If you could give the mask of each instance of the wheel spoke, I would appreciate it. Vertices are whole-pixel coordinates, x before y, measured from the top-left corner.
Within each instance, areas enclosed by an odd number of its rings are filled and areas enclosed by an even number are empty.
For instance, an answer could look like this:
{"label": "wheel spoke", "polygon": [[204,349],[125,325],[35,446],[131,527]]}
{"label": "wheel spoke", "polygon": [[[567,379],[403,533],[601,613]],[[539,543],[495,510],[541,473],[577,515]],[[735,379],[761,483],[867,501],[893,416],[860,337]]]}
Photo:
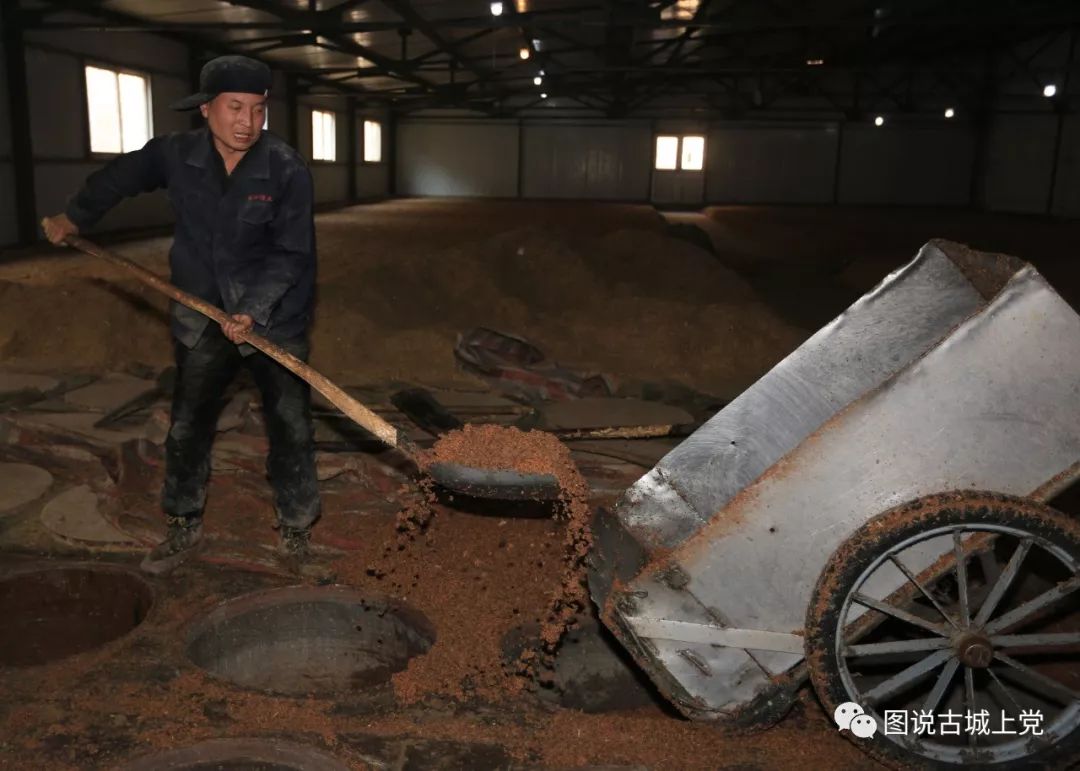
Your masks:
{"label": "wheel spoke", "polygon": [[937,600],[917,579],[913,573],[894,555],[890,555],[889,559],[907,578],[931,603],[947,622],[955,628],[959,628],[955,621],[944,609]]}
{"label": "wheel spoke", "polygon": [[985,624],[1012,583],[1019,571],[1020,566],[1032,545],[1033,539],[1029,537],[1022,539],[1005,569],[1001,574],[980,608],[974,622],[977,627]]}
{"label": "wheel spoke", "polygon": [[1013,715],[1018,717],[1021,711],[1019,704],[1005,685],[997,676],[992,669],[987,669],[986,671],[996,685],[1001,694],[1011,705],[1013,709]]}
{"label": "wheel spoke", "polygon": [[[974,713],[976,701],[974,687],[974,674],[972,668],[965,666],[964,673],[964,696],[965,714],[970,715]],[[969,745],[973,748],[977,746],[977,735],[975,731],[967,730]]]}
{"label": "wheel spoke", "polygon": [[962,540],[962,532],[958,530],[953,532],[954,551],[958,589],[960,616],[960,623],[966,627],[970,621],[968,596],[966,556],[963,549]]}
{"label": "wheel spoke", "polygon": [[946,664],[938,678],[934,687],[928,695],[923,705],[923,711],[934,712],[944,696],[955,675],[960,663],[957,658],[951,658]]}
{"label": "wheel spoke", "polygon": [[869,597],[861,593],[857,592],[852,595],[852,599],[863,605],[929,631],[943,637],[949,636],[950,632],[943,626],[927,620],[889,604]]}
{"label": "wheel spoke", "polygon": [[991,634],[1001,631],[1025,621],[1031,616],[1072,593],[1080,588],[1080,575],[1077,575],[1002,615],[986,626],[986,631]]}
{"label": "wheel spoke", "polygon": [[908,667],[864,694],[863,699],[867,704],[873,705],[878,704],[903,690],[912,684],[923,678],[934,669],[942,664],[952,656],[952,650],[942,650],[931,654],[915,664]]}
{"label": "wheel spoke", "polygon": [[846,646],[843,652],[846,657],[865,657],[933,650],[939,650],[950,646],[950,641],[944,637],[931,638],[852,645]]}
{"label": "wheel spoke", "polygon": [[1055,680],[1045,676],[1016,660],[999,652],[995,652],[994,658],[1007,665],[1008,669],[999,670],[1003,676],[1023,682],[1041,695],[1046,695],[1048,691],[1064,698],[1061,703],[1066,705],[1073,701],[1080,700],[1080,694]]}
{"label": "wheel spoke", "polygon": [[1080,644],[1080,632],[1066,633],[1025,634],[1013,635],[998,635],[990,638],[990,642],[997,648],[1037,647],[1046,648],[1075,645]]}

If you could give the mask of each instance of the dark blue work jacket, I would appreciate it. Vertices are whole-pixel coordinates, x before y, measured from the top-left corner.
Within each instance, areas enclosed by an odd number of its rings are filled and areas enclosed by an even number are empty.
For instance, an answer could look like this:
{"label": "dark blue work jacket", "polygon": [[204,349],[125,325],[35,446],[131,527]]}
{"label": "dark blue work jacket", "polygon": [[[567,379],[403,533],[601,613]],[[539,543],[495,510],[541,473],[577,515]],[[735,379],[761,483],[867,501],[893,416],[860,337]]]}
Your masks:
{"label": "dark blue work jacket", "polygon": [[[206,128],[153,138],[142,149],[118,156],[92,175],[67,207],[66,214],[82,231],[94,224],[123,198],[165,187],[176,216],[175,238],[170,253],[171,281],[181,289],[234,314],[245,313],[254,318],[256,332],[279,342],[305,334],[312,315],[316,261],[313,215],[313,188],[311,175],[302,157],[281,138],[264,131],[229,176]],[[173,334],[188,347],[196,345],[209,319],[174,302],[171,311]]]}

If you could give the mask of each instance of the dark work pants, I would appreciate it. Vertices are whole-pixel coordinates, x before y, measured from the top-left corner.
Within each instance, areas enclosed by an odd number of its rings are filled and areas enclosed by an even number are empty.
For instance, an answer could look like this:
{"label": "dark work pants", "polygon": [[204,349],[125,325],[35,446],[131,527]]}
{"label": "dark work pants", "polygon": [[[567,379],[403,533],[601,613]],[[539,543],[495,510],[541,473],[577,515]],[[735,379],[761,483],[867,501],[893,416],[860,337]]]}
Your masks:
{"label": "dark work pants", "polygon": [[[278,523],[289,528],[307,528],[319,517],[320,507],[315,466],[310,391],[308,384],[259,351],[245,357],[240,354],[238,346],[227,339],[217,324],[210,323],[196,346],[190,349],[174,340],[177,369],[177,378],[173,399],[170,430],[166,442],[166,471],[162,502],[163,510],[171,517],[200,518],[204,508],[210,468],[210,451],[224,394],[242,362],[248,368],[260,392],[269,441],[269,452],[266,468],[274,492]],[[301,337],[278,345],[306,362],[309,350],[307,338]]]}

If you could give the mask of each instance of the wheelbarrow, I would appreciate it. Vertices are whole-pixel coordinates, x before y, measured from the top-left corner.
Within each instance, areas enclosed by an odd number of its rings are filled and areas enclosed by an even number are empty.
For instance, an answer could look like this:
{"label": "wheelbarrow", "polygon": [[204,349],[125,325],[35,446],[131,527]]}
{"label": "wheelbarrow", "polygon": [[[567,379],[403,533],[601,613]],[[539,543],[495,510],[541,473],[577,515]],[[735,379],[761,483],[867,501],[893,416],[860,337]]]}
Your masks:
{"label": "wheelbarrow", "polygon": [[959,244],[933,240],[675,448],[624,494],[613,510],[597,512],[589,583],[602,619],[673,705],[691,719],[764,727],[783,716],[808,676],[824,706],[850,739],[883,763],[908,767],[1052,767],[1080,756],[1080,521],[1046,505],[1080,477],[1080,318],[1031,265],[1013,257],[975,252]]}

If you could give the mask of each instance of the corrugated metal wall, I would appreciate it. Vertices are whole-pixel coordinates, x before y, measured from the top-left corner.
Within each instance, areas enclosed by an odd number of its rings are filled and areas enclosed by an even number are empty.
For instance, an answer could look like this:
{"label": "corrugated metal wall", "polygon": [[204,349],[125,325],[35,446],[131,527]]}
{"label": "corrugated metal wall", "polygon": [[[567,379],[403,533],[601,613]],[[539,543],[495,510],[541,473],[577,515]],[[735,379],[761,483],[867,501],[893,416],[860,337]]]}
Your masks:
{"label": "corrugated metal wall", "polygon": [[401,121],[397,130],[397,157],[396,190],[399,195],[422,196],[511,197],[518,195],[519,129],[518,122],[437,120]]}

